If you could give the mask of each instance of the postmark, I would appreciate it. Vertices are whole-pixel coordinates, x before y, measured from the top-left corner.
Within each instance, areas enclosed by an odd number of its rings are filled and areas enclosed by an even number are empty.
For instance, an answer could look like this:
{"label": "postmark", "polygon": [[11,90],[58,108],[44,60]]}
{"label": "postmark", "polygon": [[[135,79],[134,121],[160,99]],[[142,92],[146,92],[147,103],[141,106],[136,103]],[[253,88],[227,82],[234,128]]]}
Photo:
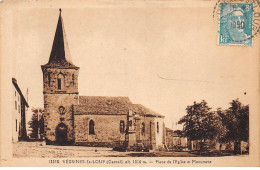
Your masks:
{"label": "postmark", "polygon": [[215,20],[218,15],[218,38],[217,40],[219,45],[237,45],[252,46],[253,42],[253,38],[260,32],[260,3],[258,0],[236,1],[228,0],[224,1],[218,0],[214,8],[213,15],[213,20]]}

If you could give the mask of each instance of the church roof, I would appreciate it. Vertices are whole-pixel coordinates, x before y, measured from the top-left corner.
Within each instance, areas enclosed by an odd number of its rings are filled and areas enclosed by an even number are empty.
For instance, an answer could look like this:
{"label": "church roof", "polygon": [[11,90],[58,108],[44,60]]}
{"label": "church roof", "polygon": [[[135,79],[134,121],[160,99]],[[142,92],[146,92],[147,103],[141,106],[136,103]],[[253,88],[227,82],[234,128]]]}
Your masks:
{"label": "church roof", "polygon": [[130,109],[131,111],[132,109],[132,104],[128,97],[115,97],[97,96],[79,96],[79,105],[75,105],[74,108],[74,113],[77,114],[105,114],[120,115],[122,114],[127,115]]}
{"label": "church roof", "polygon": [[163,117],[161,118],[166,117],[162,115],[157,113],[150,109],[140,104],[133,104],[133,108],[134,112],[135,112],[141,116],[154,117]]}
{"label": "church roof", "polygon": [[46,67],[54,67],[71,68],[78,68],[72,62],[70,53],[69,49],[66,35],[62,17],[61,14],[61,10],[60,8],[60,12],[56,30],[54,39],[50,56],[48,63],[43,66]]}
{"label": "church roof", "polygon": [[154,117],[160,117],[164,118],[165,116],[162,115],[155,112],[140,104],[132,104],[129,98],[127,97],[119,97],[99,96],[79,96],[79,105],[75,105],[74,108],[74,114],[87,114],[114,115],[127,115],[130,109],[131,110],[135,112],[141,116]]}

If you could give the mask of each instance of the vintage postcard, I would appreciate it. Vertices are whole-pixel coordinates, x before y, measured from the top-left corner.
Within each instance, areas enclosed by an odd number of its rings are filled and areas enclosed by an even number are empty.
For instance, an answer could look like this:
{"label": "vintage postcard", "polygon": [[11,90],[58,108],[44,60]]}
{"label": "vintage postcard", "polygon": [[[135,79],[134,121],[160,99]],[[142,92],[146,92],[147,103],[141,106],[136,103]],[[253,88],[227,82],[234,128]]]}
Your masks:
{"label": "vintage postcard", "polygon": [[184,166],[188,167],[201,166],[260,166],[260,127],[259,101],[260,15],[260,0],[181,0],[143,0],[129,1],[107,0],[73,1],[1,0],[0,7],[1,115],[0,166],[82,166],[145,167],[158,166],[165,167]]}

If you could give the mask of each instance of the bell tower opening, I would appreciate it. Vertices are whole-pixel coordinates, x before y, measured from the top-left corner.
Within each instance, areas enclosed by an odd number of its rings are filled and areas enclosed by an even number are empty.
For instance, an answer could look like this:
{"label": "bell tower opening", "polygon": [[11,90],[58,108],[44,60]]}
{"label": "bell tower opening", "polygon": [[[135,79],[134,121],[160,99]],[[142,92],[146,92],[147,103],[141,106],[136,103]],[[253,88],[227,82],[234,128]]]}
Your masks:
{"label": "bell tower opening", "polygon": [[57,78],[57,81],[58,85],[57,83],[58,90],[60,90],[64,89],[64,80],[65,82],[63,74],[60,73]]}

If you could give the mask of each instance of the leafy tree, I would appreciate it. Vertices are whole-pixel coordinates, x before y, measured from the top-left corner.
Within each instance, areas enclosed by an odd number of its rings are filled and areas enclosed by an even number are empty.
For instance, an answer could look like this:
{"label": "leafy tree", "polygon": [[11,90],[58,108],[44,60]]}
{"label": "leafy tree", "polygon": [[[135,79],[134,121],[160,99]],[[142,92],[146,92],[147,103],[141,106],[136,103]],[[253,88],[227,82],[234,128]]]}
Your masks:
{"label": "leafy tree", "polygon": [[31,119],[28,123],[29,127],[31,130],[30,134],[29,135],[31,138],[38,139],[38,134],[40,134],[41,139],[44,132],[44,116],[43,118],[44,109],[38,108],[32,108],[33,115],[32,115]]}
{"label": "leafy tree", "polygon": [[241,152],[241,141],[248,141],[249,135],[249,107],[247,104],[246,106],[242,105],[240,101],[238,99],[231,101],[231,107],[224,111],[219,111],[218,113],[224,126],[225,126],[226,132],[224,136],[223,137],[222,141],[229,142],[234,142],[234,153],[237,154]]}
{"label": "leafy tree", "polygon": [[205,100],[203,100],[199,103],[194,102],[194,104],[186,107],[187,114],[183,117],[182,117],[178,123],[180,124],[184,124],[183,129],[183,135],[189,139],[192,140],[200,140],[200,152],[202,149],[202,144],[208,139],[214,139],[219,132],[219,124],[220,120],[218,114],[215,112],[211,111],[211,108],[210,108]]}

